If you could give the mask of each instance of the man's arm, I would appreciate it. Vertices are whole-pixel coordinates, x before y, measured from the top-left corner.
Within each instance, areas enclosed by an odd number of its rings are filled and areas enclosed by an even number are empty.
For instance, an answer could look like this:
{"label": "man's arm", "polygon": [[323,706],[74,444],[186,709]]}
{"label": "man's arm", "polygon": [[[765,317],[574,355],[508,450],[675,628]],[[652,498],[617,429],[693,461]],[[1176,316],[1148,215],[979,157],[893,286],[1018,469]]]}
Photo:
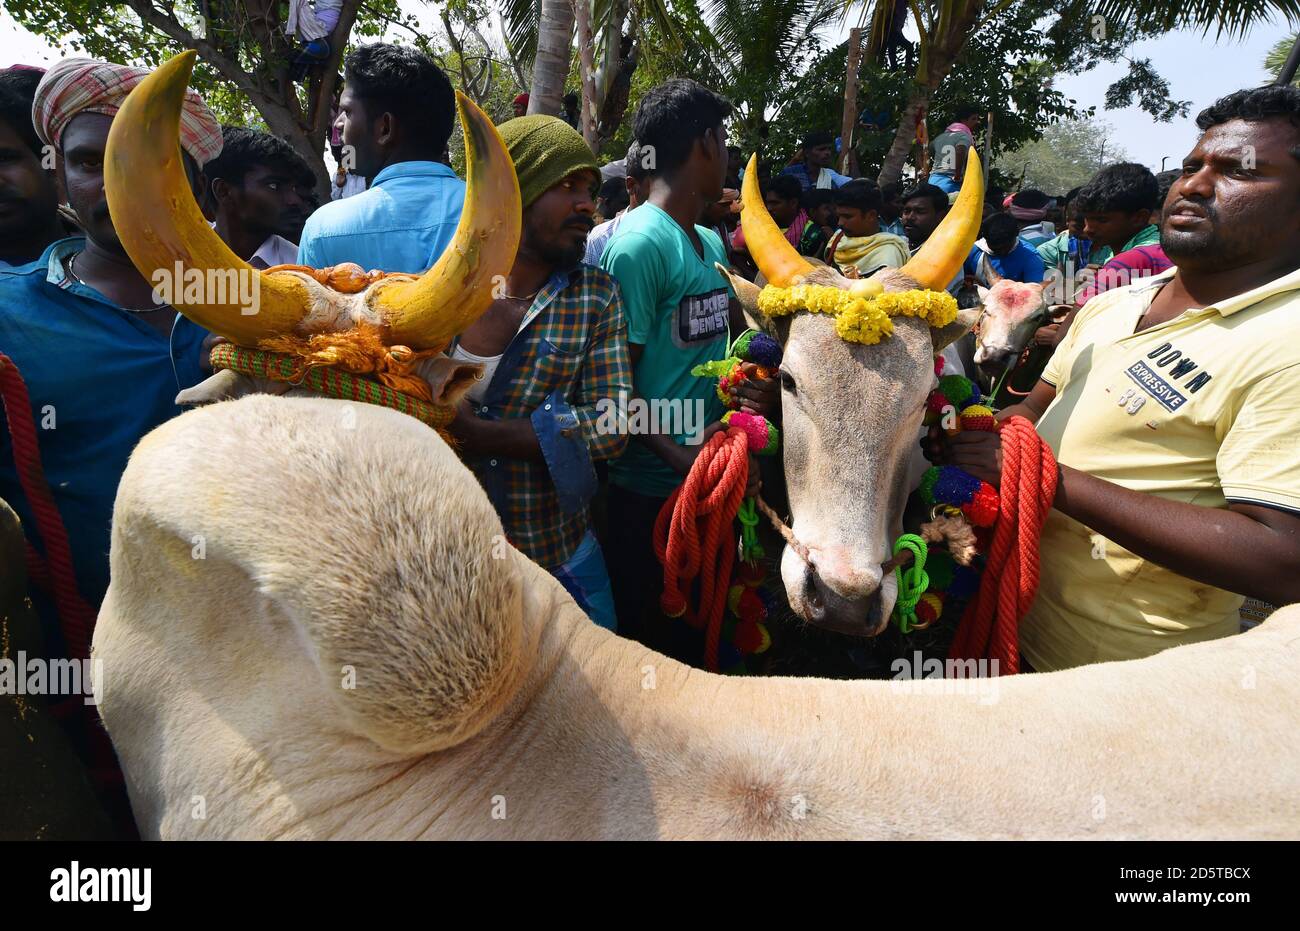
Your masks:
{"label": "man's arm", "polygon": [[967,159],[969,150],[969,146],[962,144],[955,146],[954,179],[960,183],[961,179],[964,179]]}
{"label": "man's arm", "polygon": [[[1279,605],[1300,600],[1300,514],[1280,507],[1231,502],[1227,509],[1206,507],[1137,492],[1061,464],[1054,505],[1056,509],[1139,556],[1187,578]],[[965,431],[949,439],[947,461],[997,486],[1000,482],[1003,461],[998,434]],[[999,422],[1016,413],[1035,423],[1055,394],[1053,386],[1040,381],[1025,401],[998,414]]]}
{"label": "man's arm", "polygon": [[459,406],[457,416],[447,428],[457,439],[463,452],[471,456],[497,455],[507,458],[542,462],[543,458],[537,435],[529,418],[519,418],[493,421],[478,417],[470,401],[462,400]]}
{"label": "man's arm", "polygon": [[1206,507],[1135,492],[1063,465],[1053,507],[1136,554],[1188,578],[1280,606],[1300,600],[1300,514],[1263,506],[1230,503],[1227,509]]}
{"label": "man's arm", "polygon": [[[658,433],[638,434],[633,438],[635,442],[640,442],[677,472],[684,476],[688,474],[696,457],[703,448],[706,440],[723,427],[720,422],[715,422],[704,429],[699,443],[691,446],[681,445],[675,442],[671,436]],[[629,354],[634,370],[644,350],[644,344],[629,343]]]}
{"label": "man's arm", "polygon": [[594,330],[586,357],[583,361],[572,406],[581,426],[592,459],[613,459],[622,454],[627,442],[626,434],[619,430],[602,431],[597,428],[601,416],[596,406],[602,401],[618,404],[620,397],[630,397],[632,392],[632,372],[627,339],[627,326],[622,300],[617,285],[612,285],[609,299]]}
{"label": "man's arm", "polygon": [[995,416],[996,421],[1000,422],[1011,416],[1022,416],[1032,424],[1036,424],[1043,413],[1054,399],[1056,394],[1056,388],[1045,381],[1039,380],[1023,401],[998,412]]}

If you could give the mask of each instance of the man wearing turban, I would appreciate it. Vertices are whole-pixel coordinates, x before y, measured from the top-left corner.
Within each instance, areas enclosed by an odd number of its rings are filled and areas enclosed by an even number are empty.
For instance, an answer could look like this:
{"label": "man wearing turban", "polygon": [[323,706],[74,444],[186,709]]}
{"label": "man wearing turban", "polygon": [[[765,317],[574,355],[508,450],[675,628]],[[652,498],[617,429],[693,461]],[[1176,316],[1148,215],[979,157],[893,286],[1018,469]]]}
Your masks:
{"label": "man wearing turban", "polygon": [[[120,244],[105,197],[103,175],[109,128],[126,97],[149,71],[75,57],[51,67],[36,89],[31,118],[40,142],[52,148],[60,186],[85,235],[57,240],[34,263],[0,271],[0,347],[24,378],[29,393],[44,474],[69,541],[79,593],[92,609],[99,606],[107,586],[110,519],[118,482],[132,448],[145,434],[177,413],[175,394],[203,379],[199,358],[206,332],[155,298],[155,285],[136,269]],[[221,151],[222,138],[219,123],[194,91],[187,91],[180,131],[183,162],[196,191],[201,190],[201,166]],[[0,495],[19,515],[30,544],[44,555],[48,544],[20,482],[8,429],[0,423]],[[33,592],[50,658],[68,656],[57,613],[40,591]]]}

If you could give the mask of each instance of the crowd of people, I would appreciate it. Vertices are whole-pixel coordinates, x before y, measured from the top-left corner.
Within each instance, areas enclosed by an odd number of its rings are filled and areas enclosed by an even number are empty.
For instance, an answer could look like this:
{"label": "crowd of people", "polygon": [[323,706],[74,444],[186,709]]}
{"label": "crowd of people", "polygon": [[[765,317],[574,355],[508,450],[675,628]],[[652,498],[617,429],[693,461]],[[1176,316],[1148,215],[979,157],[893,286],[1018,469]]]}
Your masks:
{"label": "crowd of people", "polygon": [[[1064,467],[1056,521],[1043,537],[1041,605],[1024,631],[1026,661],[1039,671],[1129,657],[1232,632],[1243,593],[1277,604],[1300,600],[1300,492],[1293,388],[1300,364],[1300,89],[1276,87],[1233,92],[1199,115],[1202,136],[1179,170],[1156,175],[1138,163],[1111,164],[1069,193],[988,190],[980,236],[949,287],[954,295],[1008,280],[1047,285],[1068,316],[1040,328],[1033,341],[1053,351],[1016,412],[1034,419]],[[489,310],[451,343],[448,355],[483,368],[448,429],[501,517],[509,541],[561,581],[596,624],[659,647],[658,592],[663,578],[652,548],[654,519],[686,474],[725,409],[712,381],[691,370],[722,359],[746,322],[720,264],[753,279],[757,271],[738,221],[745,166],[726,136],[733,105],[696,81],[678,77],[652,88],[638,102],[626,157],[601,165],[576,129],[576,116],[527,115],[527,94],[498,127],[519,175],[524,227],[515,263]],[[175,396],[207,377],[208,334],[163,303],[122,249],[103,190],[105,148],[114,115],[146,71],[75,57],[44,71],[18,66],[0,73],[0,347],[26,378],[35,416],[58,423],[40,433],[40,457],[72,546],[80,593],[97,605],[108,587],[109,530],[116,487],[134,445],[155,426],[180,413]],[[331,145],[341,166],[329,202],[319,202],[316,173],[287,142],[260,131],[221,125],[192,90],[181,121],[183,160],[196,199],[229,249],[255,267],[356,265],[391,272],[422,272],[435,262],[456,231],[467,187],[445,159],[456,110],[451,82],[428,57],[411,47],[372,43],[349,52]],[[810,130],[789,162],[756,165],[768,212],[798,252],[860,278],[904,265],[941,223],[958,191],[981,123],[975,107],[961,106],[932,144],[931,173],[908,184],[881,184],[835,172],[836,138]],[[618,398],[672,401],[703,416],[632,436],[600,427],[599,404]],[[0,497],[17,511],[36,550],[43,549],[7,432],[0,428]],[[995,442],[929,443],[934,459],[955,462],[996,484],[1002,467]],[[737,404],[776,419],[784,400],[776,379],[732,388]],[[36,590],[52,656],[63,650],[53,603]]]}

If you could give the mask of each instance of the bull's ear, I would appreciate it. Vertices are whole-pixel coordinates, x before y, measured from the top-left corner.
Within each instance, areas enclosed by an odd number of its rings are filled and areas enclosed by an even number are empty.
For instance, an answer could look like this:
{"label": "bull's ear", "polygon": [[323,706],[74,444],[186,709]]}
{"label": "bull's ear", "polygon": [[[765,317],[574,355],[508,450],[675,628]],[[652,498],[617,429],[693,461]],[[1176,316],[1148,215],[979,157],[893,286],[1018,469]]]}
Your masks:
{"label": "bull's ear", "polygon": [[225,400],[237,399],[250,394],[260,393],[280,395],[289,391],[293,387],[290,383],[257,378],[239,373],[229,369],[223,369],[196,385],[181,391],[176,397],[174,403],[180,406],[199,406]]}
{"label": "bull's ear", "polygon": [[946,326],[930,328],[934,351],[937,353],[973,329],[980,313],[979,307],[958,310],[956,318]]}
{"label": "bull's ear", "polygon": [[746,321],[751,328],[761,331],[780,340],[774,321],[762,313],[758,307],[758,298],[762,287],[736,274],[720,263],[715,263],[715,268],[728,279],[742,308]]}
{"label": "bull's ear", "polygon": [[440,354],[425,360],[416,367],[417,373],[428,382],[432,390],[433,404],[441,406],[456,406],[485,370],[482,364],[459,361]]}

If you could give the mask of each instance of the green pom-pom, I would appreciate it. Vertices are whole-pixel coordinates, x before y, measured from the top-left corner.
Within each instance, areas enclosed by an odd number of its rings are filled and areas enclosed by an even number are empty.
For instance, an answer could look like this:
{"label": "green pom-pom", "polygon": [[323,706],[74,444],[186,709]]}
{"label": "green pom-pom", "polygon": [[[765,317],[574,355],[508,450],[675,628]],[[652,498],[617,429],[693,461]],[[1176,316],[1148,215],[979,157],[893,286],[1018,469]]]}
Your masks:
{"label": "green pom-pom", "polygon": [[933,491],[940,475],[940,468],[934,465],[923,474],[918,490],[926,506],[930,507],[934,505]]}
{"label": "green pom-pom", "polygon": [[926,570],[930,580],[930,591],[939,592],[946,592],[952,584],[955,563],[947,550],[931,547],[927,559]]}
{"label": "green pom-pom", "polygon": [[725,359],[712,361],[695,366],[691,370],[691,374],[697,377],[722,377],[728,375],[736,368],[740,360],[730,357]]}
{"label": "green pom-pom", "polygon": [[730,355],[737,359],[746,359],[749,346],[751,341],[757,332],[751,329],[742,333],[734,342],[731,349]]}
{"label": "green pom-pom", "polygon": [[972,389],[971,382],[962,375],[948,375],[939,379],[939,389],[957,411],[965,407],[972,395]]}

